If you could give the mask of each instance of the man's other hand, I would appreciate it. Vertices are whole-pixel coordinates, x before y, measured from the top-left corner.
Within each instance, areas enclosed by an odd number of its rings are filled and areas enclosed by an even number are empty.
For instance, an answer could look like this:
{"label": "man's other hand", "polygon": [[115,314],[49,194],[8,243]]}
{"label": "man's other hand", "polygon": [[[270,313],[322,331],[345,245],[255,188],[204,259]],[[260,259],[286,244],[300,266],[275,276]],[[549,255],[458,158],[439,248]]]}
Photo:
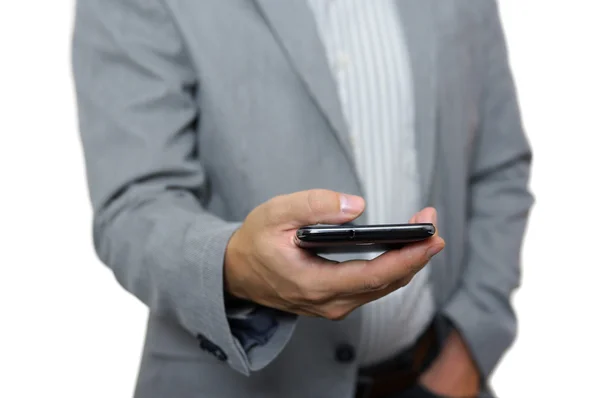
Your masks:
{"label": "man's other hand", "polygon": [[479,394],[480,388],[480,377],[477,366],[473,360],[465,343],[459,333],[454,329],[446,341],[446,342],[440,354],[429,369],[421,376],[420,381],[421,385],[430,391],[440,396],[456,398],[466,398],[475,397]]}

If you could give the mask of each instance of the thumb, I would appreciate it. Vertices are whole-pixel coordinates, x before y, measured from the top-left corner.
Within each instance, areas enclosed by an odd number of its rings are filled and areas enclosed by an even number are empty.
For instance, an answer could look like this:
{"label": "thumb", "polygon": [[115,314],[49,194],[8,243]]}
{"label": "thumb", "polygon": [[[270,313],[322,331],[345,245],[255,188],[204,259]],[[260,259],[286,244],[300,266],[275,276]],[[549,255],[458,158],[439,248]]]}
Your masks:
{"label": "thumb", "polygon": [[267,203],[267,224],[282,226],[287,229],[293,229],[307,225],[320,224],[341,224],[349,222],[357,218],[365,210],[365,202],[361,197],[357,196],[340,193],[328,190],[317,189],[304,191],[278,197],[268,202]]}

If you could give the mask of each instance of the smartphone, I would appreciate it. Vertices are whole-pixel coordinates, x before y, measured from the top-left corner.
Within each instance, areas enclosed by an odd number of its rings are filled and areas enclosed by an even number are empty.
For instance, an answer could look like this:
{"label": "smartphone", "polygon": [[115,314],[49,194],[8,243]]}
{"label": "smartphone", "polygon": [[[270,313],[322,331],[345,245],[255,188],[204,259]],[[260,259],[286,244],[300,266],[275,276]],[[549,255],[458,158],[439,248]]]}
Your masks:
{"label": "smartphone", "polygon": [[385,251],[398,249],[408,244],[425,240],[432,237],[436,231],[433,224],[391,224],[387,225],[319,225],[302,227],[296,231],[296,244],[300,247],[313,251],[324,252],[356,252]]}

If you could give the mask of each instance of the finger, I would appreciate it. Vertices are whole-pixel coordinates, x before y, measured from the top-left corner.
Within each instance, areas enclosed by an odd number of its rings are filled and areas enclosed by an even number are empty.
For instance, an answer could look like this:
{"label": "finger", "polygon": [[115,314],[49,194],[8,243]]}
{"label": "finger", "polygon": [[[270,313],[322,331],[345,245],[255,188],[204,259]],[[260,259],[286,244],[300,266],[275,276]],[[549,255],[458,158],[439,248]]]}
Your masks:
{"label": "finger", "polygon": [[314,268],[315,272],[311,272],[312,284],[322,291],[328,291],[332,295],[344,295],[356,293],[362,293],[382,290],[395,283],[413,276],[429,262],[431,258],[442,250],[445,245],[444,240],[437,235],[428,240],[410,245],[398,250],[386,252],[375,259],[370,261],[355,261],[343,262],[336,265],[327,264]]}
{"label": "finger", "polygon": [[413,215],[409,221],[409,224],[413,224],[417,223],[417,216],[418,212],[417,214]]}
{"label": "finger", "polygon": [[379,299],[392,293],[397,290],[406,286],[412,279],[412,277],[407,277],[391,284],[380,290],[360,294],[349,297],[353,301],[351,305],[356,308],[368,303]]}
{"label": "finger", "polygon": [[305,305],[293,304],[285,302],[269,302],[265,301],[264,303],[257,303],[259,304],[271,307],[285,312],[308,317],[324,317],[324,314],[321,308],[317,306]]}
{"label": "finger", "polygon": [[437,225],[437,212],[434,208],[430,207],[428,207],[415,214],[414,219],[414,223],[430,223],[434,225]]}
{"label": "finger", "polygon": [[383,280],[390,284],[394,283],[401,280],[412,277],[426,265],[432,258],[444,249],[445,245],[445,241],[440,237],[436,235],[426,240],[406,246],[402,249],[388,252],[375,259],[369,263],[368,270],[373,276],[373,278]]}
{"label": "finger", "polygon": [[[401,281],[408,281],[421,269],[428,263],[430,259],[444,248],[445,244],[444,240],[440,238],[436,232],[434,236],[424,241],[408,245],[402,249],[388,252],[371,261],[359,260],[337,263],[315,256],[304,259],[310,266],[305,268],[306,272],[303,276],[303,282],[305,286],[311,286],[313,291],[331,298],[370,292],[377,292]],[[427,208],[414,215],[412,220],[421,223],[436,223],[436,211],[432,208]]]}
{"label": "finger", "polygon": [[310,309],[312,313],[324,318],[335,320],[343,318],[356,309],[370,302],[375,301],[407,285],[410,280],[409,279],[396,282],[380,290],[376,291],[335,297],[325,304]]}
{"label": "finger", "polygon": [[287,229],[292,229],[307,225],[318,224],[341,224],[349,222],[355,219],[364,211],[365,203],[361,197],[325,190],[318,189],[305,191],[278,197],[268,202],[266,208],[266,220],[268,224],[281,226]]}

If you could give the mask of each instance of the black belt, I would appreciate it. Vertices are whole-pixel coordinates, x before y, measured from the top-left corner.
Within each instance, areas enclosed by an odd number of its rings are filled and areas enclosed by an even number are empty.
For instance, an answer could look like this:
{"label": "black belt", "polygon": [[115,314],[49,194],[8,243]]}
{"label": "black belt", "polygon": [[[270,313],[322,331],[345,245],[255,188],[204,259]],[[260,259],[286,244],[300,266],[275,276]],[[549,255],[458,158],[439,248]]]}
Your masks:
{"label": "black belt", "polygon": [[414,386],[418,381],[419,376],[429,365],[436,355],[437,349],[437,336],[433,322],[432,325],[426,330],[412,347],[390,360],[380,364],[360,370],[356,390],[355,398],[379,398],[388,397],[392,394],[404,391]]}

